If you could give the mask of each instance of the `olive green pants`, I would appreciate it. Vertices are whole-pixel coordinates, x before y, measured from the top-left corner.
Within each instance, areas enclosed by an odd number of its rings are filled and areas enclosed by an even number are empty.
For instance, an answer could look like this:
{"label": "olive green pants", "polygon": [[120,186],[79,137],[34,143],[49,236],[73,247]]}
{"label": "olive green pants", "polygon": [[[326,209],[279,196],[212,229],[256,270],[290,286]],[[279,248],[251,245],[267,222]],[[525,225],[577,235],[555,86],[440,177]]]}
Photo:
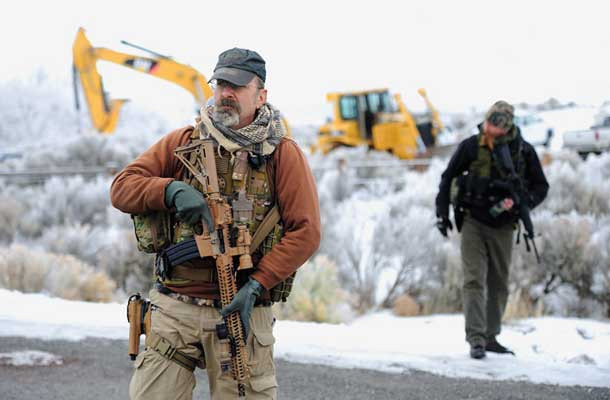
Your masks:
{"label": "olive green pants", "polygon": [[[211,399],[238,399],[237,384],[230,373],[221,373],[220,358],[226,358],[228,354],[226,342],[220,342],[216,333],[216,325],[221,319],[218,309],[211,307],[188,304],[164,295],[153,289],[150,293],[150,300],[156,306],[151,315],[151,325],[154,332],[171,343],[173,347],[191,357],[204,360],[208,376]],[[134,365],[135,369],[129,388],[131,400],[168,400],[172,399],[191,400],[196,383],[194,373],[163,356],[155,350],[148,348],[136,358]],[[251,377],[246,387],[246,400],[277,399],[277,384],[273,359],[273,344],[275,340],[272,333],[274,319],[271,307],[255,307],[252,312],[249,335],[246,348]]]}
{"label": "olive green pants", "polygon": [[506,307],[508,295],[508,281],[511,258],[514,230],[512,224],[498,228],[492,228],[466,216],[462,229],[461,248],[461,256],[464,274],[463,291],[463,304],[465,319],[466,340],[471,344],[485,344],[487,340],[493,338],[501,332],[501,320]]}

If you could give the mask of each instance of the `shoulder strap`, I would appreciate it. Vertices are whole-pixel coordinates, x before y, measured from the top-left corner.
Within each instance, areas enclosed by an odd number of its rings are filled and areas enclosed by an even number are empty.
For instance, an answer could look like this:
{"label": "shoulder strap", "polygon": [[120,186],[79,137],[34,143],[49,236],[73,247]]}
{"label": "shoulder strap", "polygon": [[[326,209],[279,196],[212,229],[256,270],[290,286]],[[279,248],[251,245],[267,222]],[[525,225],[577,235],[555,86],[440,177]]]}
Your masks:
{"label": "shoulder strap", "polygon": [[250,253],[253,253],[260,245],[265,238],[271,231],[277,223],[281,220],[281,217],[277,203],[267,214],[263,220],[258,227],[251,240],[250,249]]}
{"label": "shoulder strap", "polygon": [[198,124],[195,124],[194,128],[191,133],[190,137],[191,141],[195,140],[200,138],[200,124],[196,123]]}

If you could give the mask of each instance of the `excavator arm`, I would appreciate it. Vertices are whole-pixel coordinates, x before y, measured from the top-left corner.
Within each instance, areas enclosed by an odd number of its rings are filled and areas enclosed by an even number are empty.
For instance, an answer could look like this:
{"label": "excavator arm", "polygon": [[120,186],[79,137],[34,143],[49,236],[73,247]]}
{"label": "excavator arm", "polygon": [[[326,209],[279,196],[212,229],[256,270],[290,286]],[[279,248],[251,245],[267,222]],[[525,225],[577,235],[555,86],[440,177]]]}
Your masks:
{"label": "excavator arm", "polygon": [[431,114],[433,126],[434,128],[433,133],[435,137],[442,131],[444,130],[444,126],[441,119],[438,111],[431,102],[428,97],[425,89],[421,88],[417,90],[418,92],[425,102]]}
{"label": "excavator arm", "polygon": [[93,47],[85,35],[84,28],[79,28],[73,47],[73,70],[75,74],[74,81],[75,85],[80,81],[94,127],[102,133],[111,133],[115,130],[121,108],[126,99],[108,100],[103,89],[102,78],[97,69],[97,61],[101,60],[111,62],[170,82],[182,87],[191,93],[199,105],[203,106],[207,100],[213,93],[204,75],[188,65],[182,64],[168,57],[147,50],[153,57],[145,57],[123,53],[104,48]]}

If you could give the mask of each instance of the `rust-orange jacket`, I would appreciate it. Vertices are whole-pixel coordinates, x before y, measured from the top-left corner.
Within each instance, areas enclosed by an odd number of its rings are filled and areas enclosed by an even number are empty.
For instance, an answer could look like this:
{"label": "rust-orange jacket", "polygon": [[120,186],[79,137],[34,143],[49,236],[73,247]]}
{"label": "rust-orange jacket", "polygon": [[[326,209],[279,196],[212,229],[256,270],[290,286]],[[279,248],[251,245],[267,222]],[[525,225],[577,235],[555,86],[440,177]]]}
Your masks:
{"label": "rust-orange jacket", "polygon": [[[316,187],[313,177],[304,155],[293,140],[284,138],[271,156],[267,166],[271,189],[277,201],[283,221],[285,233],[280,242],[258,262],[257,268],[252,276],[268,290],[283,280],[296,270],[317,250],[320,240],[320,213]],[[153,145],[117,175],[111,186],[110,195],[113,206],[126,213],[134,214],[158,210],[167,210],[164,198],[166,186],[171,182],[182,177],[184,167],[174,155],[174,149],[189,142],[194,127],[188,126],[169,133]],[[174,291],[197,297],[217,297],[217,289],[204,284],[181,287],[171,287]]]}

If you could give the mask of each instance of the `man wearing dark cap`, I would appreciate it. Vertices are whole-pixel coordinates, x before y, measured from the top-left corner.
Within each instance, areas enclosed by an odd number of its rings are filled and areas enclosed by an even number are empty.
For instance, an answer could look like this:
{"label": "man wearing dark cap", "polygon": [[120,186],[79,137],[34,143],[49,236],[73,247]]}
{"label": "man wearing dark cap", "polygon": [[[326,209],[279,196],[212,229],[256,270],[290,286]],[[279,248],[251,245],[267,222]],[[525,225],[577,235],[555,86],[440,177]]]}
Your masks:
{"label": "man wearing dark cap", "polygon": [[[437,227],[445,238],[453,226],[449,218],[449,205],[453,202],[456,227],[461,233],[461,258],[464,272],[463,293],[466,339],[470,346],[470,357],[477,359],[484,358],[487,352],[515,354],[499,343],[495,337],[501,332],[501,321],[508,299],[508,280],[514,230],[526,211],[534,208],[544,200],[549,188],[536,152],[532,146],[521,137],[519,127],[513,124],[514,110],[513,106],[504,101],[498,101],[491,106],[479,127],[479,133],[464,140],[459,145],[442,175],[436,202]],[[456,184],[458,190],[452,190],[452,181]]]}
{"label": "man wearing dark cap", "polygon": [[[277,384],[273,359],[273,327],[275,320],[271,308],[273,302],[284,301],[289,293],[294,272],[318,249],[320,238],[320,214],[315,183],[305,157],[294,141],[285,137],[285,129],[278,111],[267,102],[265,62],[257,52],[234,48],[221,53],[210,81],[214,90],[214,103],[203,110],[195,125],[178,129],[166,135],[117,175],[111,187],[111,201],[116,208],[133,215],[139,247],[157,253],[155,265],[155,283],[149,294],[152,305],[151,330],[146,339],[146,350],[138,355],[130,388],[131,399],[191,399],[195,383],[193,370],[198,367],[207,369],[211,399],[234,399],[244,395],[248,399],[277,399]],[[196,139],[212,137],[215,144],[214,156],[220,193],[232,207],[233,220],[246,227],[253,238],[261,227],[263,241],[251,254],[253,267],[237,271],[237,293],[229,306],[221,308],[215,260],[211,257],[175,257],[178,245],[192,239],[194,232],[201,232],[204,224],[213,232],[213,218],[197,176],[200,172],[187,169],[174,150],[199,143]],[[243,394],[233,378],[231,358],[233,346],[219,327],[225,316],[238,311],[246,340],[248,379]],[[170,221],[167,225],[148,223],[147,215],[161,215],[153,221]],[[234,225],[230,233],[238,235]]]}

